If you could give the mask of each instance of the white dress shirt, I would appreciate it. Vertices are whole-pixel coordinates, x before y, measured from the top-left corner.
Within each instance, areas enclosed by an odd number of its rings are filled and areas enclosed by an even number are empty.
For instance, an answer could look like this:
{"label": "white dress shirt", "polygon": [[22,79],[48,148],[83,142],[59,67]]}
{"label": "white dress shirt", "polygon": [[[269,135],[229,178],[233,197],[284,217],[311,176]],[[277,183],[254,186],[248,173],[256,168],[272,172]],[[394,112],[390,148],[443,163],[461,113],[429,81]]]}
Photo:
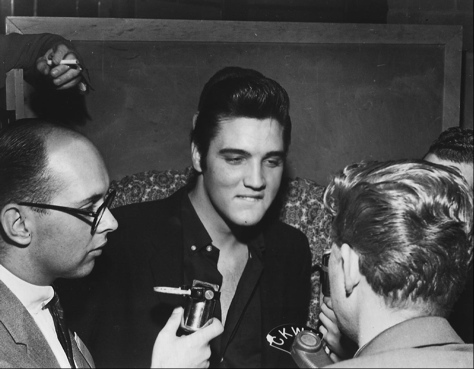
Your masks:
{"label": "white dress shirt", "polygon": [[62,368],[71,368],[66,354],[57,336],[53,319],[48,309],[42,309],[54,296],[54,289],[50,286],[40,286],[31,284],[17,277],[0,264],[0,279],[12,292],[20,301],[31,315],[51,348],[61,367]]}

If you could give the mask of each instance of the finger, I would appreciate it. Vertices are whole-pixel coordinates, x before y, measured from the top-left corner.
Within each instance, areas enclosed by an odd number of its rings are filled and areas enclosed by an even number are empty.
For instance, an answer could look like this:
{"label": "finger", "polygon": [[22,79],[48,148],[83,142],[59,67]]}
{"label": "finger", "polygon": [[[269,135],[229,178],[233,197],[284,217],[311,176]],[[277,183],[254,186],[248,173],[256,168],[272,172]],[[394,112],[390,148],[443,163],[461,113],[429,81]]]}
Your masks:
{"label": "finger", "polygon": [[61,90],[70,88],[76,86],[81,81],[81,77],[80,76],[78,77],[73,79],[68,82],[57,87],[57,90]]}
{"label": "finger", "polygon": [[176,307],[173,311],[165,326],[161,330],[164,331],[168,333],[172,333],[176,334],[177,331],[179,327],[184,313],[184,309],[181,307]]}
{"label": "finger", "polygon": [[340,338],[340,332],[337,326],[334,324],[328,319],[326,319],[323,323],[323,319],[326,317],[320,318],[321,322],[325,325],[320,325],[320,331],[323,335],[323,338],[327,345],[331,350],[339,352],[338,346],[341,344],[339,344]]}
{"label": "finger", "polygon": [[47,63],[46,59],[42,57],[37,60],[36,67],[39,73],[46,76],[47,75],[50,73],[50,68]]}
{"label": "finger", "polygon": [[36,66],[37,70],[42,74],[44,75],[48,75],[50,71],[50,68],[47,62],[50,58],[54,50],[50,49],[45,53],[45,55],[37,59]]}
{"label": "finger", "polygon": [[321,307],[321,312],[328,318],[334,321],[336,321],[336,319],[335,312],[326,305],[324,303]]}
{"label": "finger", "polygon": [[337,322],[330,319],[325,315],[322,312],[319,317],[320,322],[321,322],[325,329],[327,329],[326,335],[330,334],[328,335],[330,336],[326,336],[326,339],[339,339],[339,335],[340,333],[339,329],[337,325]]}
{"label": "finger", "polygon": [[72,79],[80,75],[81,75],[81,73],[82,69],[77,68],[68,66],[69,65],[60,65],[52,68],[51,73],[50,73],[52,77],[57,79],[60,78],[63,83],[70,79]]}
{"label": "finger", "polygon": [[68,59],[72,59],[76,58],[76,57],[73,50],[69,49],[66,45],[62,44],[59,44],[53,51],[52,56],[50,56],[50,60],[51,59],[53,64],[55,65],[59,65],[59,64],[64,58]]}
{"label": "finger", "polygon": [[319,327],[319,331],[323,336],[323,340],[326,335],[328,331],[324,325],[320,325]]}
{"label": "finger", "polygon": [[81,72],[75,69],[71,69],[67,70],[62,74],[58,76],[57,71],[58,70],[63,67],[70,68],[66,66],[55,67],[51,72],[51,75],[56,78],[53,79],[53,83],[58,89],[62,89],[72,87],[76,85],[80,82],[82,77]]}
{"label": "finger", "polygon": [[330,297],[324,297],[323,300],[326,305],[330,308],[332,309],[333,308],[332,305],[332,301]]}
{"label": "finger", "polygon": [[323,326],[327,329],[329,329],[332,324],[331,320],[325,315],[323,314],[325,313],[320,313],[319,318],[319,320]]}
{"label": "finger", "polygon": [[202,341],[206,343],[210,341],[214,338],[220,335],[224,330],[224,328],[221,322],[216,318],[212,318],[210,324],[202,328],[193,334],[193,335],[197,335],[197,338],[201,339]]}
{"label": "finger", "polygon": [[337,363],[341,361],[341,358],[333,352],[331,352],[329,356],[331,360],[335,363]]}

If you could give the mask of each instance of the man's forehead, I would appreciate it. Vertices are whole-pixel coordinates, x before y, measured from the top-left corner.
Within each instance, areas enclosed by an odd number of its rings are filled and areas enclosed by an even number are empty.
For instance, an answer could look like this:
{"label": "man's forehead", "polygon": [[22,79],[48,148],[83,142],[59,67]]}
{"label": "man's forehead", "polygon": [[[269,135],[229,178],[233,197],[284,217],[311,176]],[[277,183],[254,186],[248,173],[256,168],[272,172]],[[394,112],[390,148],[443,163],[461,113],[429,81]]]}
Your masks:
{"label": "man's forehead", "polygon": [[59,183],[64,192],[68,191],[77,195],[77,197],[88,197],[95,194],[104,192],[108,186],[109,179],[107,171],[100,155],[93,145],[86,139],[74,139],[51,142],[48,148],[48,168],[54,180]]}
{"label": "man's forehead", "polygon": [[283,127],[279,122],[271,118],[261,119],[240,117],[223,120],[219,124],[219,128],[217,134],[211,142],[231,147],[238,146],[267,145],[279,146],[283,147]]}

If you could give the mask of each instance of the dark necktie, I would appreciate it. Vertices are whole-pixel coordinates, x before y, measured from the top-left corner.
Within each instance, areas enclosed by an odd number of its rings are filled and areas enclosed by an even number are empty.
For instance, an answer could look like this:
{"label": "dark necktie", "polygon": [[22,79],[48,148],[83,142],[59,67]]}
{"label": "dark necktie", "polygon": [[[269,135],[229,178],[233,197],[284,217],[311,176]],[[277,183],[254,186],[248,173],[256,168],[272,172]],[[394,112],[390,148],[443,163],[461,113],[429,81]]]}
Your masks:
{"label": "dark necktie", "polygon": [[67,356],[69,362],[71,366],[71,368],[75,368],[72,349],[71,341],[68,329],[64,318],[64,314],[57,295],[55,292],[53,299],[46,304],[42,309],[48,309],[52,315],[57,336]]}

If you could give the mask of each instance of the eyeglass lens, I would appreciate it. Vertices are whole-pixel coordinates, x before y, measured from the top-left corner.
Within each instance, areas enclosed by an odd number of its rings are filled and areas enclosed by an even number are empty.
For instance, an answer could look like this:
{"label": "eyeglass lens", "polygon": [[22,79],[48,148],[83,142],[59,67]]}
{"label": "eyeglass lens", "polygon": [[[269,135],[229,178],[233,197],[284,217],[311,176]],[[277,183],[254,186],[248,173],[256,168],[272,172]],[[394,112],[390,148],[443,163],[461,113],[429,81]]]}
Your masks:
{"label": "eyeglass lens", "polygon": [[91,233],[92,235],[96,233],[97,228],[100,223],[103,216],[106,210],[111,204],[115,196],[115,191],[111,191],[108,195],[101,206],[100,207],[92,225]]}

